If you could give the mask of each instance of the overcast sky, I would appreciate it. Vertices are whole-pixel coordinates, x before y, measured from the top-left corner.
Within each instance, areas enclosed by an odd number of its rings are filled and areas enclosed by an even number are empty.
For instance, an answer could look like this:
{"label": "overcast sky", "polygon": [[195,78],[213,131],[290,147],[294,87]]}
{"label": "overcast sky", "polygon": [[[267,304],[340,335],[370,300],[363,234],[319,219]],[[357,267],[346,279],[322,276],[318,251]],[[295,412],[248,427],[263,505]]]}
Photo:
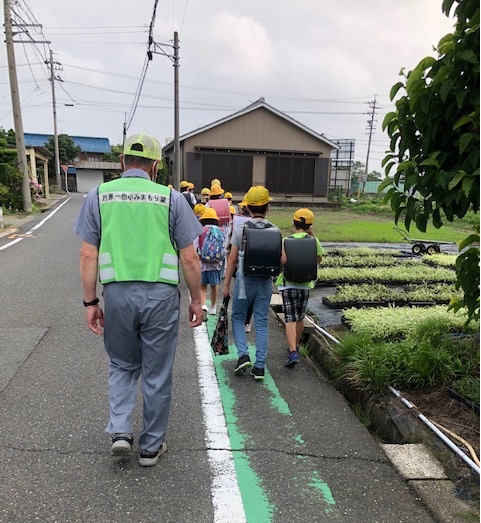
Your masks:
{"label": "overcast sky", "polygon": [[[412,69],[426,55],[436,56],[433,48],[445,34],[452,31],[454,19],[445,17],[441,11],[442,0],[242,0],[159,0],[153,34],[159,44],[172,44],[174,30],[179,32],[180,135],[239,111],[262,96],[269,104],[331,140],[351,138],[356,140],[355,160],[365,163],[368,139],[367,126],[369,103],[376,96],[378,107],[368,169],[381,171],[381,164],[388,142],[381,128],[383,116],[393,108],[389,100],[389,89],[398,81],[401,68]],[[148,36],[155,0],[120,1],[116,0],[85,0],[78,2],[63,0],[11,0],[14,21],[42,24],[42,34],[32,28],[27,29],[34,40],[48,39],[50,44],[15,44],[24,132],[53,134],[52,95],[45,61],[51,48],[62,69],[56,73],[64,82],[56,84],[58,132],[71,135],[107,137],[112,145],[122,142],[123,121],[131,120],[127,134],[143,131],[157,136],[163,143],[174,136],[174,73],[172,63],[166,56],[155,54],[148,67],[137,109],[132,112],[146,54]],[[0,126],[5,129],[14,128],[4,43],[0,52]],[[28,40],[27,36],[16,35],[15,40]],[[167,54],[172,52],[171,47],[163,46]]]}

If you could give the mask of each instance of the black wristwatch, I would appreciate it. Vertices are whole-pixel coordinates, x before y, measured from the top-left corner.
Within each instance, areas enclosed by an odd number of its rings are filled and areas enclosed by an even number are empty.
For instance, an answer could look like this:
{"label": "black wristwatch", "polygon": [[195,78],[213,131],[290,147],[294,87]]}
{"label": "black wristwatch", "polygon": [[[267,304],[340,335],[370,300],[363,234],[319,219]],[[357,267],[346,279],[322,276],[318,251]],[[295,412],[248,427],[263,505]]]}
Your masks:
{"label": "black wristwatch", "polygon": [[89,302],[85,302],[87,301],[83,300],[83,304],[85,307],[94,306],[92,305],[97,305],[99,302],[99,298],[95,298],[95,299]]}

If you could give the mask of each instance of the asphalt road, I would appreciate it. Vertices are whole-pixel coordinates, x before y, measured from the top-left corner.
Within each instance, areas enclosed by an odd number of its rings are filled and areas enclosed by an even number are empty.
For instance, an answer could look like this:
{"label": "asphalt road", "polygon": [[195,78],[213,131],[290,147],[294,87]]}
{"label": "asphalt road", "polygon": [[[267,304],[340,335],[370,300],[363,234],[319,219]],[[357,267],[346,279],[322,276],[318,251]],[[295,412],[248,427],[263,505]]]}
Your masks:
{"label": "asphalt road", "polygon": [[[232,372],[236,357],[232,347],[229,355],[212,359],[205,326],[192,331],[187,325],[187,291],[181,284],[183,304],[174,382],[174,401],[167,441],[168,451],[154,468],[140,468],[136,454],[130,459],[111,458],[109,438],[104,431],[108,417],[107,384],[107,362],[101,339],[90,333],[85,325],[78,265],[79,240],[72,233],[73,222],[84,198],[75,194],[52,209],[46,222],[16,243],[6,237],[0,238],[0,462],[0,523],[54,522],[219,523],[279,523],[304,522],[369,523],[434,522],[433,517],[394,469],[381,448],[318,369],[305,359],[294,370],[283,367],[286,345],[284,330],[277,324],[273,313],[270,319],[270,349],[266,382],[257,383],[248,375],[234,376]],[[26,233],[46,217],[42,214],[19,233]],[[135,411],[135,427],[141,427],[140,404]],[[208,328],[211,333],[214,322],[211,318]]]}

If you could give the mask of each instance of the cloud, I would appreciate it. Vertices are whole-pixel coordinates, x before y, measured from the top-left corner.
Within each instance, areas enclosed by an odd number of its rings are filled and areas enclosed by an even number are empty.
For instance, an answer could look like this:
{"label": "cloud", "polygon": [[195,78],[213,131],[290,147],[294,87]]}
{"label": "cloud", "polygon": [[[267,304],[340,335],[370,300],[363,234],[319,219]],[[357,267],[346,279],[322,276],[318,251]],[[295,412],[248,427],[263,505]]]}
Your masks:
{"label": "cloud", "polygon": [[258,80],[268,76],[275,57],[272,44],[266,31],[262,25],[252,17],[233,14],[225,11],[215,14],[207,19],[202,28],[203,38],[197,41],[199,56],[199,64],[204,70],[213,74],[218,77],[233,81],[251,76],[255,76]]}

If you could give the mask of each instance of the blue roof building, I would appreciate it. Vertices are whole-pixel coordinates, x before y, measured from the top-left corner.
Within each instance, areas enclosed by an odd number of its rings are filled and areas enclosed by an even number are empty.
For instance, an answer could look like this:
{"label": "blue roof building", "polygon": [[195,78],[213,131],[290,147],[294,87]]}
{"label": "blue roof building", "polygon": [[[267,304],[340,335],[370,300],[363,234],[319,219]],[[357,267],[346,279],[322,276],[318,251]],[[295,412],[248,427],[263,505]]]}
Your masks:
{"label": "blue roof building", "polygon": [[[68,136],[73,140],[74,144],[80,148],[82,153],[97,153],[101,154],[106,153],[110,153],[111,151],[110,143],[108,138],[77,136]],[[32,133],[24,133],[25,147],[43,147],[53,135]]]}

